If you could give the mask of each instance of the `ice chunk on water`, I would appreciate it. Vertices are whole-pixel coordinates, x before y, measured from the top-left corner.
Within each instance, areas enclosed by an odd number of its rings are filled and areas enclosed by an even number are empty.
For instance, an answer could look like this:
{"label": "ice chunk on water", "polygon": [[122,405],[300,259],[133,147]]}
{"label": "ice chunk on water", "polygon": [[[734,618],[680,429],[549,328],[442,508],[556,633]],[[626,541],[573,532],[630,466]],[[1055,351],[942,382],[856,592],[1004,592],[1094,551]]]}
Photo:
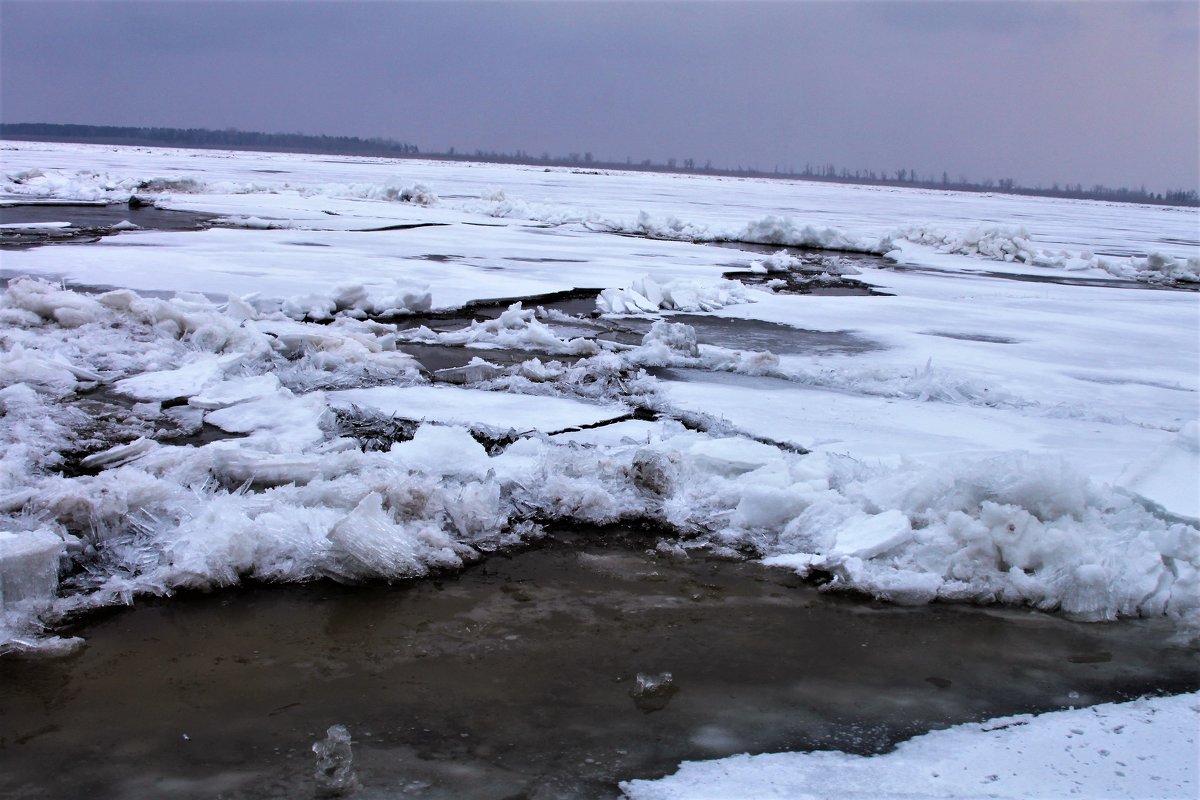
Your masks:
{"label": "ice chunk on water", "polygon": [[475,383],[493,379],[503,374],[503,369],[497,365],[477,357],[473,357],[469,363],[463,366],[440,369],[434,373],[435,377],[443,382],[461,385],[471,383]]}
{"label": "ice chunk on water", "polygon": [[678,690],[671,672],[653,673],[638,673],[633,687],[630,694],[638,708],[647,713],[665,708],[669,703],[671,698]]}
{"label": "ice chunk on water", "polygon": [[58,568],[59,556],[64,546],[61,537],[49,531],[17,532],[0,531],[0,609],[8,610],[17,603],[28,601],[48,601],[53,597],[58,585]]}
{"label": "ice chunk on water", "polygon": [[327,729],[326,738],[313,744],[312,749],[316,756],[316,764],[314,774],[316,785],[316,793],[318,797],[335,797],[347,795],[361,786],[353,767],[352,743],[350,734],[345,725],[332,725]]}

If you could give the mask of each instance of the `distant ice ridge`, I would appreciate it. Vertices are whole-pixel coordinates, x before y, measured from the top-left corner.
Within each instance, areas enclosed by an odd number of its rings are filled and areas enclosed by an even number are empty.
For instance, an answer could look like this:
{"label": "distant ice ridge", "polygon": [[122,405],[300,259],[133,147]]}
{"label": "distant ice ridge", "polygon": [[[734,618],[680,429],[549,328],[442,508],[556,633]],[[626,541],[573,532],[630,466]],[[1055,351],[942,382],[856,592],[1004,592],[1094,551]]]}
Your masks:
{"label": "distant ice ridge", "polygon": [[[383,183],[296,185],[287,182],[233,181],[216,181],[169,173],[134,176],[120,176],[92,171],[68,172],[35,168],[6,174],[1,185],[5,193],[21,197],[118,202],[125,202],[132,196],[168,196],[176,194],[206,194],[210,195],[271,194],[293,192],[300,196],[322,196],[409,203],[425,206],[437,205],[440,198],[427,186],[420,183],[410,183],[394,178]],[[228,218],[225,223],[241,227],[271,227],[265,221],[243,216]]]}
{"label": "distant ice ridge", "polygon": [[167,174],[132,176],[112,175],[89,170],[70,172],[59,170],[34,168],[4,175],[0,188],[8,194],[26,198],[126,202],[132,195],[210,194],[238,194],[267,193],[280,190],[278,184],[259,182],[207,181],[190,176]]}
{"label": "distant ice ridge", "polygon": [[1144,257],[1131,256],[1123,258],[1094,255],[1087,251],[1072,253],[1064,250],[1054,251],[1038,247],[1023,227],[986,226],[972,229],[962,233],[953,233],[926,227],[913,227],[897,231],[893,238],[934,246],[939,252],[960,254],[1008,262],[1021,262],[1035,266],[1079,271],[1088,270],[1101,270],[1117,277],[1149,283],[1174,282],[1200,282],[1200,257],[1178,258],[1160,253],[1152,253]]}
{"label": "distant ice ridge", "polygon": [[904,798],[995,798],[999,800],[1037,800],[1050,797],[1173,799],[1196,796],[1198,781],[1196,751],[1200,717],[1200,694],[1192,693],[1169,697],[1149,698],[1035,715],[1022,715],[956,726],[918,736],[881,755],[859,756],[836,751],[743,755],[705,762],[685,762],[676,773],[658,780],[636,780],[620,784],[628,800],[723,800],[728,797],[863,800],[900,800]]}
{"label": "distant ice ridge", "polygon": [[[881,235],[869,235],[806,222],[782,215],[768,215],[735,227],[718,227],[684,220],[672,215],[654,216],[642,210],[634,219],[615,218],[561,204],[532,202],[509,196],[502,187],[488,187],[479,198],[445,203],[430,186],[396,177],[380,183],[342,184],[310,184],[250,181],[206,181],[192,176],[173,174],[123,176],[87,171],[73,172],[37,168],[5,174],[0,189],[9,194],[33,198],[126,201],[130,196],[227,195],[266,193],[410,203],[423,206],[453,206],[461,211],[500,218],[525,219],[553,225],[582,224],[592,229],[672,240],[703,242],[738,242],[823,249],[883,256],[893,252],[901,240],[926,245],[943,252],[1054,269],[1100,272],[1145,283],[1200,283],[1200,257],[1181,258],[1154,251],[1145,256],[1116,257],[1049,249],[1036,244],[1020,226],[980,226],[959,231],[929,225],[901,227]],[[297,223],[236,215],[225,218],[225,224],[250,228],[303,227]]]}
{"label": "distant ice ridge", "polygon": [[526,203],[505,197],[502,190],[494,190],[491,196],[498,199],[465,208],[494,216],[524,218],[556,224],[582,223],[591,228],[671,240],[702,242],[734,242],[810,248],[883,256],[895,252],[897,242],[903,240],[935,247],[938,251],[1008,262],[1019,262],[1039,267],[1080,271],[1099,270],[1121,278],[1150,283],[1175,282],[1200,282],[1200,257],[1179,258],[1161,253],[1123,258],[1093,255],[1089,252],[1052,251],[1038,246],[1022,227],[984,226],[956,232],[928,226],[913,226],[896,229],[883,236],[863,235],[828,226],[812,225],[787,216],[769,215],[736,228],[717,229],[707,225],[689,222],[674,216],[655,217],[642,210],[634,221],[619,220],[558,206]]}

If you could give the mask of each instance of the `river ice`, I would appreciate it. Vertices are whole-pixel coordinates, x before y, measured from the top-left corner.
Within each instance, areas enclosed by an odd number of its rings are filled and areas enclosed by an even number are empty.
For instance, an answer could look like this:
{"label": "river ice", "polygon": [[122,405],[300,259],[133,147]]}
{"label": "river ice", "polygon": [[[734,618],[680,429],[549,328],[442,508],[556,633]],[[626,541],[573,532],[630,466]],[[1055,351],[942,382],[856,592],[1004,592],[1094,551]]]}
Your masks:
{"label": "river ice", "polygon": [[[1089,621],[1162,614],[1194,627],[1200,607],[1196,421],[1200,350],[1195,209],[756,180],[457,164],[7,142],[3,151],[4,201],[151,199],[157,206],[218,216],[209,230],[120,230],[91,242],[4,250],[0,304],[0,569],[58,589],[4,602],[0,649],[59,647],[40,627],[72,611],[254,579],[277,581],[399,579],[452,569],[538,537],[548,522],[649,522],[669,545],[761,559],[840,589],[913,605],[937,600],[1027,605]],[[874,292],[795,294],[781,283],[741,283],[724,275],[799,270],[798,258],[713,246],[728,241],[842,251],[826,275]],[[510,300],[569,290],[595,292],[594,313],[584,315]],[[466,348],[477,360],[440,374],[405,348]],[[429,315],[508,297],[481,319],[429,327]],[[765,350],[781,328],[827,338]],[[719,336],[686,321],[698,314],[723,321]],[[52,540],[59,560],[21,556]],[[737,324],[759,329],[739,347]]]}

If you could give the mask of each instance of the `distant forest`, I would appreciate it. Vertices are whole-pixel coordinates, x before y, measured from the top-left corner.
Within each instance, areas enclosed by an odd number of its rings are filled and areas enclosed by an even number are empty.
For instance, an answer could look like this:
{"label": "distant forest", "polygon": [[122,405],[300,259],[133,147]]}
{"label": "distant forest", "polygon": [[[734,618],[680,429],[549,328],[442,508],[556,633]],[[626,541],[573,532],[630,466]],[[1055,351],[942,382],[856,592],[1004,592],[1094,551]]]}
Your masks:
{"label": "distant forest", "polygon": [[589,170],[613,169],[745,177],[786,178],[852,184],[911,187],[974,192],[995,192],[1023,195],[1169,205],[1200,206],[1200,194],[1195,190],[1178,189],[1157,193],[1138,188],[1054,184],[1049,188],[1020,186],[1011,179],[972,181],[964,176],[921,175],[915,170],[851,170],[828,164],[781,168],[766,171],[751,167],[716,167],[710,161],[700,164],[695,159],[668,159],[666,163],[628,159],[622,162],[596,160],[589,152],[555,156],[548,153],[533,155],[520,150],[513,153],[487,151],[457,152],[453,147],[445,152],[423,152],[415,145],[390,139],[239,131],[235,129],[214,130],[199,128],[130,127],[37,123],[0,123],[0,139],[175,147],[209,149],[227,149],[401,158],[419,157],[433,160],[475,161],[564,167]]}

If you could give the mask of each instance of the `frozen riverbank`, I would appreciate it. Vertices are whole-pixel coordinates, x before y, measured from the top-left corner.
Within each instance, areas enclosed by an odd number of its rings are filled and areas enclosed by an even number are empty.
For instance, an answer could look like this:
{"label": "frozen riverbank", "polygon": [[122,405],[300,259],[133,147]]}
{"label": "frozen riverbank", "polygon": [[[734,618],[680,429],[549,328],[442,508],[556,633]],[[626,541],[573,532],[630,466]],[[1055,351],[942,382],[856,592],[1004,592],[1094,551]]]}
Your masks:
{"label": "frozen riverbank", "polygon": [[[918,606],[892,617],[936,618],[948,602],[1053,612],[1046,625],[1124,619],[1190,646],[1200,595],[1200,533],[1195,506],[1200,300],[1186,273],[1196,254],[1194,210],[671,176],[546,172],[507,167],[10,143],[4,152],[5,191],[26,199],[123,202],[135,193],[162,207],[218,216],[207,231],[118,231],[93,243],[4,249],[0,319],[0,550],[4,573],[4,650],[88,658],[87,645],[42,629],[78,612],[131,603],[172,610],[171,594],[243,584],[402,581],[450,575],[540,542],[548,528],[628,523],[656,531],[651,547],[663,556],[763,560],[805,588]],[[1063,702],[990,708],[983,714],[1062,707]],[[711,240],[771,242],[741,253]],[[783,739],[743,745],[756,750],[801,747]],[[313,736],[343,720],[313,720]],[[673,759],[719,754],[677,751]]]}

